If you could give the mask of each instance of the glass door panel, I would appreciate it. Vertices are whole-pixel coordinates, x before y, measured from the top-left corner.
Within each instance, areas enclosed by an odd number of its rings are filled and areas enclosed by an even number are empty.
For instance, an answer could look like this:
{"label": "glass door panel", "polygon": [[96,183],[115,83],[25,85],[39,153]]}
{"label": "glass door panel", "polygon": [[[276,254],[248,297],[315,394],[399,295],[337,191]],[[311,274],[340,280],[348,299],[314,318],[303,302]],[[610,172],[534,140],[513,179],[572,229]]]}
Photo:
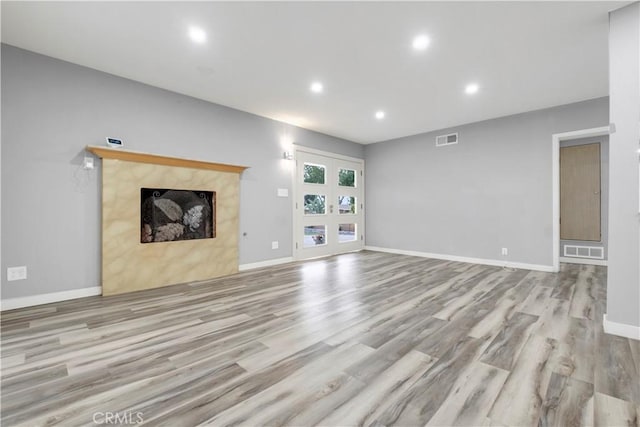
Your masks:
{"label": "glass door panel", "polygon": [[341,243],[357,241],[357,228],[356,224],[351,224],[347,223],[345,224],[339,224],[338,231],[339,235],[338,236],[338,241]]}
{"label": "glass door panel", "polygon": [[303,202],[304,204],[304,215],[315,215],[326,214],[326,195],[310,194],[305,194]]}
{"label": "glass door panel", "polygon": [[357,209],[356,197],[352,196],[338,196],[337,202],[338,204],[338,211],[339,215],[355,214]]}

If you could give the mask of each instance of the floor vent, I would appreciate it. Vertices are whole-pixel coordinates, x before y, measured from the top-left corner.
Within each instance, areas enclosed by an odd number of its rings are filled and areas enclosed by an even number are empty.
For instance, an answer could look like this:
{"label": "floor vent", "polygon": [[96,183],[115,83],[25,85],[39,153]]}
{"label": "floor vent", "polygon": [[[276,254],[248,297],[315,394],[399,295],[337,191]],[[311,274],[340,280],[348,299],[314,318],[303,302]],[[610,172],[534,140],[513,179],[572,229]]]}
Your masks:
{"label": "floor vent", "polygon": [[564,245],[564,256],[571,257],[583,258],[596,259],[604,259],[604,248],[602,247],[583,246],[575,245]]}
{"label": "floor vent", "polygon": [[459,143],[458,142],[458,133],[454,133],[445,135],[437,136],[436,139],[436,145],[437,147],[455,144]]}

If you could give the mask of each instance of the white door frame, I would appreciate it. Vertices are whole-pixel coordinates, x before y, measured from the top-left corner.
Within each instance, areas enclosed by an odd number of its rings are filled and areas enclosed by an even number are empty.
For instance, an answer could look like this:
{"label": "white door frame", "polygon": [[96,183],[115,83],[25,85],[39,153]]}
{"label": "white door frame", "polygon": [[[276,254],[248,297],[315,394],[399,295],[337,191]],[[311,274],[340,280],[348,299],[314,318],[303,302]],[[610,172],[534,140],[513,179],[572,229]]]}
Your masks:
{"label": "white door frame", "polygon": [[591,128],[568,132],[553,134],[552,137],[552,227],[553,233],[552,240],[553,272],[559,272],[560,242],[560,142],[564,141],[584,138],[596,136],[610,135],[610,126],[603,126],[605,127]]}
{"label": "white door frame", "polygon": [[[366,215],[365,188],[365,160],[361,158],[352,157],[311,148],[301,145],[294,144],[294,159],[297,162],[299,152],[309,153],[346,161],[358,162],[362,164],[362,179],[360,179],[362,191],[362,197],[360,202],[363,206],[362,211],[362,222],[361,229],[365,240],[362,242],[363,248],[366,242],[365,213]],[[292,176],[291,175],[293,194],[291,207],[292,211],[292,251],[294,260],[299,260],[302,252],[302,248],[296,249],[296,240],[297,238],[296,231],[299,227],[296,209],[296,202],[299,196],[299,190],[296,172],[298,167],[294,166]]]}

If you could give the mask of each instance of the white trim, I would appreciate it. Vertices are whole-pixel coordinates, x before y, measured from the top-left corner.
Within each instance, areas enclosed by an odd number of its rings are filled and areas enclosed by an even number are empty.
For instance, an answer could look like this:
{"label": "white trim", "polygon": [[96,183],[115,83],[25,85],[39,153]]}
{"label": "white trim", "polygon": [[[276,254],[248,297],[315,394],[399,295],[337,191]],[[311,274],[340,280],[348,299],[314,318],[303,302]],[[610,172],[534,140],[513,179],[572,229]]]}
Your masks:
{"label": "white trim", "polygon": [[602,127],[592,128],[566,132],[562,133],[553,134],[554,137],[558,137],[560,141],[570,140],[575,139],[587,138],[595,136],[609,135],[610,131],[610,126],[604,126]]}
{"label": "white trim", "polygon": [[438,254],[415,251],[376,247],[374,246],[365,246],[365,250],[413,256],[431,258],[452,261],[494,266],[533,270],[547,272],[553,272],[554,270],[553,266],[547,265],[541,265],[516,262],[509,262],[501,260],[484,259],[480,258],[465,257],[445,254]]}
{"label": "white trim", "polygon": [[19,308],[30,307],[45,304],[70,300],[92,296],[101,295],[102,293],[102,288],[99,286],[95,287],[91,287],[59,292],[38,295],[23,297],[3,299],[0,304],[1,305],[0,310],[5,311]]}
{"label": "white trim", "polygon": [[560,138],[557,134],[552,136],[552,260],[553,272],[558,272],[560,267],[559,263],[560,232],[560,174],[559,168],[560,144]]}
{"label": "white trim", "polygon": [[359,158],[343,155],[321,150],[311,148],[301,145],[297,143],[293,143],[294,147],[294,153],[298,151],[302,151],[310,154],[314,154],[332,158],[337,159],[355,162],[364,162],[364,158]]}
{"label": "white trim", "polygon": [[603,324],[604,332],[610,334],[636,340],[640,340],[640,326],[636,326],[620,323],[608,321],[606,312],[603,316]]}
{"label": "white trim", "polygon": [[596,136],[609,135],[610,131],[610,126],[593,128],[554,134],[552,136],[552,248],[553,272],[559,272],[560,244],[560,175],[559,167],[560,147],[560,142],[562,141]]}
{"label": "white trim", "polygon": [[603,266],[607,266],[607,260],[592,259],[584,258],[579,258],[563,257],[563,256],[558,258],[561,263],[579,264],[590,265]]}
{"label": "white trim", "polygon": [[255,269],[272,266],[293,262],[294,261],[293,257],[284,257],[286,258],[281,258],[262,261],[258,262],[239,265],[239,272]]}

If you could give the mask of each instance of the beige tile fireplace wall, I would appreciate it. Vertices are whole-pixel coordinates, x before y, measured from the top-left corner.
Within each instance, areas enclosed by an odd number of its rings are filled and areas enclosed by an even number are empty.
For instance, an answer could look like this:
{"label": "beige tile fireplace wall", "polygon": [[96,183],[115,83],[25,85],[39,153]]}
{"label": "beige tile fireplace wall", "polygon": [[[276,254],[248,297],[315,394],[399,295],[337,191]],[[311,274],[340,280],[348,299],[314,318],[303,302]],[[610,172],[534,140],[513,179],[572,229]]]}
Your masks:
{"label": "beige tile fireplace wall", "polygon": [[[103,295],[110,295],[217,277],[232,274],[238,271],[239,174],[228,172],[140,163],[104,158],[102,162],[103,187],[102,224],[102,277]],[[140,244],[140,191],[142,187],[153,188],[169,188],[185,190],[203,190],[216,192],[216,237],[212,239],[189,240]]]}

